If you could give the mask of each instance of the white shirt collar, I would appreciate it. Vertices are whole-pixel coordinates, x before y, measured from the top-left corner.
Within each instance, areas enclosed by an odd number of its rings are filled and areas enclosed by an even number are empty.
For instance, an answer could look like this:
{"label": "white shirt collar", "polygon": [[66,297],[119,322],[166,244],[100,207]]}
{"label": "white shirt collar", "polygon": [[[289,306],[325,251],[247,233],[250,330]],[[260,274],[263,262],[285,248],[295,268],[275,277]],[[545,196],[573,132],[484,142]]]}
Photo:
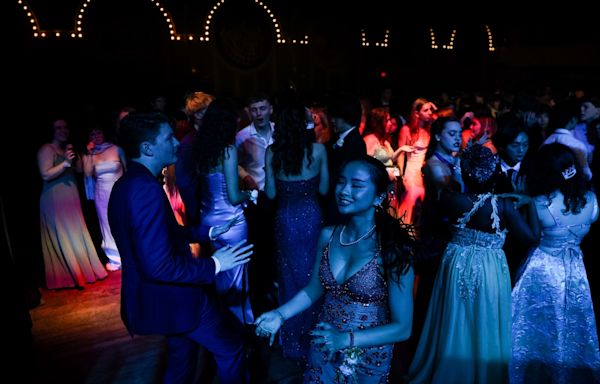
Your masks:
{"label": "white shirt collar", "polygon": [[506,174],[508,171],[509,170],[511,169],[517,172],[518,173],[520,169],[521,162],[516,163],[513,167],[509,166],[504,160],[501,160],[501,168],[502,172]]}

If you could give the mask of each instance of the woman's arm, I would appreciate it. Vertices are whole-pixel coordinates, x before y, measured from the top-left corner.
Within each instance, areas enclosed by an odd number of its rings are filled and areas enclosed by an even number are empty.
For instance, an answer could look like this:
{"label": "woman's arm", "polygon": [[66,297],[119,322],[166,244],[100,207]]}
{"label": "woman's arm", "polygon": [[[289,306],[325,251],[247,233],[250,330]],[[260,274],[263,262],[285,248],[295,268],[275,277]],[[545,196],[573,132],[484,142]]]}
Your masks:
{"label": "woman's arm", "polygon": [[388,286],[390,317],[390,322],[386,324],[362,330],[353,330],[352,333],[339,331],[329,324],[323,323],[319,324],[321,328],[311,332],[312,336],[317,336],[314,341],[318,344],[323,344],[323,347],[330,356],[337,351],[351,347],[369,347],[395,343],[408,339],[412,331],[413,305],[413,297],[414,271],[410,268],[407,273],[401,276],[398,282],[388,278]]}
{"label": "woman's arm", "polygon": [[249,200],[251,194],[242,192],[239,188],[237,152],[234,146],[229,146],[225,148],[223,164],[227,193],[231,204],[236,205],[248,200]]}
{"label": "woman's arm", "polygon": [[265,152],[265,187],[264,189],[265,193],[269,199],[274,199],[276,195],[275,175],[274,174],[272,165],[273,153],[270,145]]}
{"label": "woman's arm", "polygon": [[84,176],[88,177],[92,177],[93,175],[93,155],[89,154],[83,154],[82,156]]}
{"label": "woman's arm", "polygon": [[[506,194],[507,198],[503,198],[505,215],[507,222],[507,226],[510,232],[515,235],[520,242],[533,247],[539,240],[541,231],[537,211],[534,200],[525,195],[511,194]],[[522,214],[517,207],[517,204],[524,206],[524,214]],[[521,201],[515,203],[512,199],[516,197]],[[522,199],[526,199],[526,203],[523,203]]]}
{"label": "woman's arm", "polygon": [[313,144],[313,149],[318,152],[320,164],[320,169],[319,174],[320,178],[319,183],[319,192],[323,197],[328,193],[329,187],[329,182],[328,161],[327,154],[324,144]]}
{"label": "woman's arm", "polygon": [[122,165],[124,173],[125,172],[127,171],[127,161],[126,156],[123,149],[121,147],[117,146],[118,150],[119,159]]}
{"label": "woman's arm", "polygon": [[400,174],[403,175],[404,173],[404,165],[406,154],[406,152],[412,152],[413,148],[410,144],[411,135],[410,134],[410,128],[406,125],[401,128],[399,135],[398,142],[398,148],[392,156],[392,161],[394,161],[397,165],[400,170]]}
{"label": "woman's arm", "polygon": [[40,149],[37,156],[38,160],[38,165],[39,171],[41,176],[44,181],[49,181],[61,175],[65,170],[67,168],[71,167],[71,163],[69,160],[65,160],[57,165],[53,165],[55,152],[50,146],[51,145],[44,144]]}

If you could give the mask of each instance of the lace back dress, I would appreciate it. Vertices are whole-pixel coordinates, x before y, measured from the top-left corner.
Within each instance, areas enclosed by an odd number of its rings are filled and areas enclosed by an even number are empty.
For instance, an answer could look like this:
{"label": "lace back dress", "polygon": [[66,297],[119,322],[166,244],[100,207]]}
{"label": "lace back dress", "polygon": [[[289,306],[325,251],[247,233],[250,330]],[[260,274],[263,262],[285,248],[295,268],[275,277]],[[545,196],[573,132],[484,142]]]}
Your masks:
{"label": "lace back dress", "polygon": [[579,246],[583,237],[588,233],[591,224],[598,216],[598,205],[595,197],[591,192],[586,196],[587,203],[579,214],[563,213],[563,198],[560,194],[550,199],[543,197],[536,198],[536,205],[542,226],[542,236],[539,246],[531,252],[522,268],[512,294],[513,326],[512,330],[513,344],[513,356],[510,373],[512,383],[600,383],[600,355],[593,307],[588,280],[583,262],[583,255]]}
{"label": "lace back dress", "polygon": [[[511,291],[510,276],[503,248],[506,231],[501,230],[497,207],[497,197],[491,194],[483,194],[478,196],[472,208],[454,225],[452,238],[443,255],[436,278],[425,322],[414,358],[409,369],[408,383],[506,383],[508,379],[508,366],[510,357],[511,301]],[[492,206],[492,233],[465,227],[473,215],[489,200]]]}
{"label": "lace back dress", "polygon": [[[320,281],[326,291],[319,321],[328,323],[345,333],[349,329],[362,330],[385,324],[390,321],[388,298],[388,289],[386,279],[380,274],[377,254],[357,272],[341,283],[337,282],[330,268],[329,253],[332,239],[324,249],[319,270]],[[359,383],[386,383],[392,358],[393,344],[363,348],[365,353],[358,362],[356,373]],[[342,363],[341,353],[336,353],[332,360],[327,361],[327,355],[316,348],[311,347],[308,369],[305,374],[305,383],[338,383],[339,367]],[[332,238],[338,234],[339,228],[333,231]]]}

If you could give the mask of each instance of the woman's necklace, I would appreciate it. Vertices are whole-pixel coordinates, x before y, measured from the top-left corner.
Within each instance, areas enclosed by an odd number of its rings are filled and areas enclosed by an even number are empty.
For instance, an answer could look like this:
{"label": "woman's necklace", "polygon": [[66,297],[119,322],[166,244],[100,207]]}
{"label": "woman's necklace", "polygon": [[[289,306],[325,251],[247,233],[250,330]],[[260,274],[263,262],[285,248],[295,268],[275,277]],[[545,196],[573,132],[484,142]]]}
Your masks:
{"label": "woman's necklace", "polygon": [[443,163],[447,165],[450,169],[453,174],[457,169],[458,167],[454,164],[456,163],[451,162],[444,156],[437,151],[436,151],[433,153],[435,157]]}
{"label": "woman's necklace", "polygon": [[356,244],[361,241],[367,237],[375,230],[376,226],[375,223],[367,232],[355,240],[346,243],[342,241],[344,229],[347,228],[345,224],[340,232],[339,239],[339,241],[340,245],[345,246],[350,246]]}

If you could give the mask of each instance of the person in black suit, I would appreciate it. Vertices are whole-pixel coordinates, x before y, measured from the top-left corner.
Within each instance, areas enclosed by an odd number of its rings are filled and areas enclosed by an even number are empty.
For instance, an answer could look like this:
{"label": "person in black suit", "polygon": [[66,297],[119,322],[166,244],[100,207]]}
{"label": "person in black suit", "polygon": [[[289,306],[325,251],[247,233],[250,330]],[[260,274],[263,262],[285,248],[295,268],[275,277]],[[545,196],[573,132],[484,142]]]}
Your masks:
{"label": "person in black suit", "polygon": [[167,336],[168,352],[164,383],[188,383],[193,381],[199,345],[206,347],[215,357],[220,383],[243,383],[249,381],[241,336],[228,327],[222,316],[211,301],[202,284],[212,284],[217,273],[248,262],[252,246],[240,244],[222,248],[210,257],[193,258],[188,244],[193,241],[217,237],[228,229],[227,225],[222,227],[182,227],[178,225],[166,195],[157,178],[162,169],[176,161],[179,143],[174,136],[167,117],[159,113],[144,114],[131,112],[121,123],[120,142],[128,158],[128,172],[115,183],[109,200],[108,218],[122,261],[121,317],[130,334],[163,334]]}
{"label": "person in black suit", "polygon": [[329,192],[326,198],[325,220],[327,225],[338,224],[341,220],[341,216],[337,209],[333,195],[340,173],[342,166],[346,163],[352,160],[356,160],[366,156],[366,145],[358,130],[362,112],[359,98],[349,94],[340,94],[329,102],[328,108],[335,134],[334,138],[329,142],[327,147],[330,181],[330,185]]}
{"label": "person in black suit", "polygon": [[[530,161],[531,154],[529,154],[529,137],[522,120],[512,114],[506,114],[499,117],[497,121],[498,125],[498,130],[492,137],[492,141],[498,152],[500,159],[499,165],[500,171],[498,175],[495,189],[495,193],[499,194],[508,193],[524,193],[525,177],[527,173],[527,165]],[[529,246],[518,241],[514,233],[509,233],[505,241],[503,248],[506,255],[512,282],[514,284],[518,270],[521,264],[525,259],[529,251]]]}

